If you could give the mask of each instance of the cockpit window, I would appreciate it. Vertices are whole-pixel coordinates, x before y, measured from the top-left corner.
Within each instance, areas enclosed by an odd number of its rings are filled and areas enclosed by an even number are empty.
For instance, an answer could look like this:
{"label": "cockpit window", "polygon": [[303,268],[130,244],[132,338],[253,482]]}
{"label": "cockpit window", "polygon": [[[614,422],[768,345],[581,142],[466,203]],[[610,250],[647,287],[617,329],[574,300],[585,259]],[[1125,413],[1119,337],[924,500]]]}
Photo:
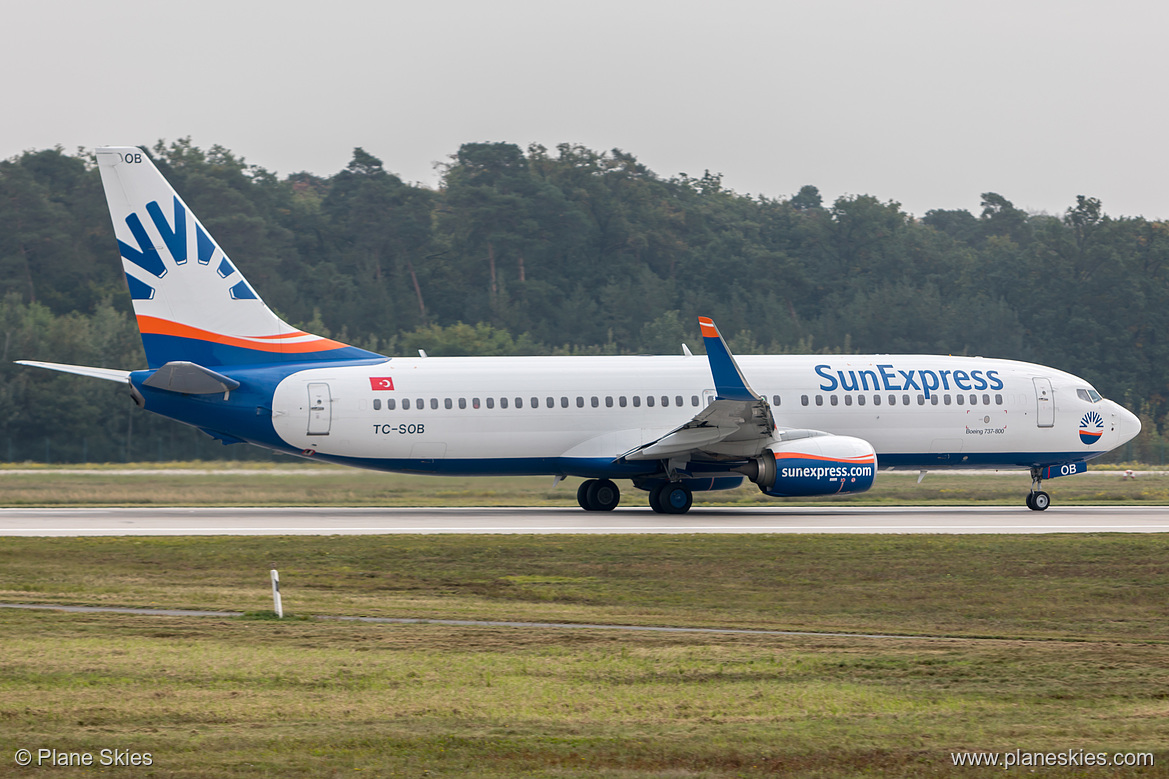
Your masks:
{"label": "cockpit window", "polygon": [[1100,402],[1102,399],[1101,395],[1094,389],[1087,389],[1081,388],[1077,390],[1077,396],[1082,400],[1092,403]]}

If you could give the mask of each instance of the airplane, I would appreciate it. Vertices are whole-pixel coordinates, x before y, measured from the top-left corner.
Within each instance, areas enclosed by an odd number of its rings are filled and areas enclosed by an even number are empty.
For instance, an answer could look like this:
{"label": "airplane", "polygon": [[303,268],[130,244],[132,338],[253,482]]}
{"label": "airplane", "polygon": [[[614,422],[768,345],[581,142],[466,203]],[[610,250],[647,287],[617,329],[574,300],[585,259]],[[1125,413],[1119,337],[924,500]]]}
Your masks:
{"label": "airplane", "polygon": [[696,491],[731,489],[749,480],[770,497],[808,497],[860,493],[870,488],[879,469],[1028,468],[1033,479],[1025,505],[1041,512],[1051,504],[1043,480],[1085,472],[1088,461],[1132,440],[1141,429],[1139,418],[1074,375],[1036,364],[978,357],[915,355],[733,356],[713,320],[699,318],[706,355],[645,356],[445,357],[392,358],[298,330],[276,316],[140,147],[100,147],[96,156],[149,368],[131,371],[22,360],[18,363],[123,383],[137,406],[201,430],[226,444],[245,442],[294,456],[385,471],[488,477],[540,475],[585,477],[576,498],[585,511],[610,511],[620,503],[619,478],[646,492],[653,511],[674,514],[689,511]]}

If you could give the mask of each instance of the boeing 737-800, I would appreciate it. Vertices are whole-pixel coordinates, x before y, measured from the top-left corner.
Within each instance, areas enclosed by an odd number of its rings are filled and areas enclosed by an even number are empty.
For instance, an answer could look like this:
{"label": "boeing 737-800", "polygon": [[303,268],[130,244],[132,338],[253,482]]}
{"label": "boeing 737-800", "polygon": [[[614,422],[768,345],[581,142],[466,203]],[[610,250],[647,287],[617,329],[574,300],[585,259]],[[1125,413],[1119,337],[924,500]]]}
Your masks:
{"label": "boeing 737-800", "polygon": [[149,368],[133,371],[22,361],[31,365],[124,383],[135,404],[197,428],[226,443],[246,442],[284,453],[355,466],[400,472],[494,477],[540,474],[584,477],[577,499],[586,510],[612,510],[621,498],[615,479],[629,479],[660,513],[685,513],[695,491],[733,488],[747,478],[772,497],[802,497],[862,492],[871,486],[878,469],[1027,468],[1033,477],[1026,505],[1040,511],[1050,505],[1041,480],[1083,472],[1090,460],[1132,439],[1141,430],[1137,417],[1076,376],[1039,365],[1006,360],[924,355],[733,356],[711,319],[699,319],[707,355],[583,357],[390,358],[298,330],[275,315],[140,148],[98,148],[97,159]]}

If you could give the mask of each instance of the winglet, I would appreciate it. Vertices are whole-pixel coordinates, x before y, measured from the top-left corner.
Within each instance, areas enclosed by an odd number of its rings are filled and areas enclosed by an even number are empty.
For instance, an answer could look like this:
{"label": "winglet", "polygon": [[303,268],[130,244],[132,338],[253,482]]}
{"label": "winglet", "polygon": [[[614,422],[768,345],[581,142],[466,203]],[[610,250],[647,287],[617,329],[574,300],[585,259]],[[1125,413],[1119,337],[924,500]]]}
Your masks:
{"label": "winglet", "polygon": [[748,384],[714,322],[710,318],[700,317],[699,322],[706,349],[709,362],[717,393],[719,399],[750,401],[757,401],[762,399]]}

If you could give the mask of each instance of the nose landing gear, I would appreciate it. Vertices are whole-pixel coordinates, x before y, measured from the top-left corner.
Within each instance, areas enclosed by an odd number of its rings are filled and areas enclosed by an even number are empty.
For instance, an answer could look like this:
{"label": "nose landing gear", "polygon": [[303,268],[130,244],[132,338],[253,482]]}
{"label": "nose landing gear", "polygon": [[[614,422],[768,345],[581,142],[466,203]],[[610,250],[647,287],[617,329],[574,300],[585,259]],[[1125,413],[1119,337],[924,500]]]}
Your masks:
{"label": "nose landing gear", "polygon": [[1029,509],[1036,511],[1044,511],[1050,506],[1050,498],[1049,494],[1041,490],[1042,477],[1041,479],[1042,468],[1036,467],[1031,467],[1032,482],[1031,491],[1027,494],[1026,504]]}

